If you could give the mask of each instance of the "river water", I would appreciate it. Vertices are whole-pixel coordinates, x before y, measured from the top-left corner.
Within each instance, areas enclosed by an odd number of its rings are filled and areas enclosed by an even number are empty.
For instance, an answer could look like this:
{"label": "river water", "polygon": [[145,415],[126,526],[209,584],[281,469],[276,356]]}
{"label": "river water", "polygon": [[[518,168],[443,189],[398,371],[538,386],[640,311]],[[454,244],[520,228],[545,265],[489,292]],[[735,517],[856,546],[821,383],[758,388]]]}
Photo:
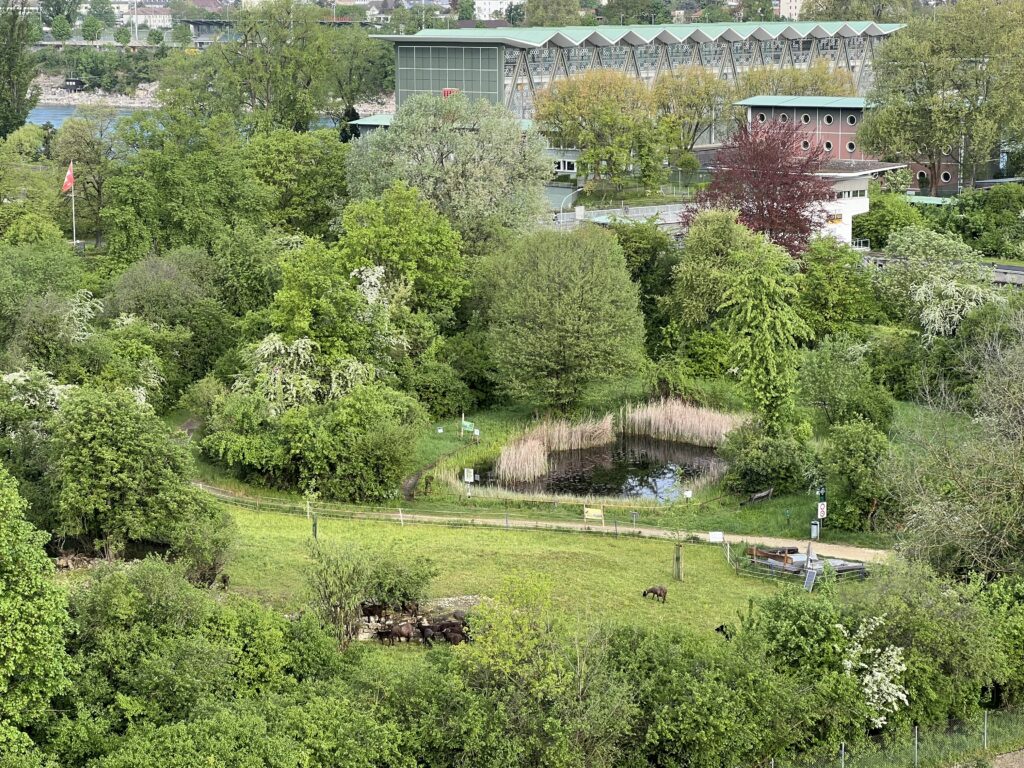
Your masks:
{"label": "river water", "polygon": [[[50,104],[39,104],[30,111],[27,122],[38,125],[43,125],[48,122],[56,128],[73,115],[78,110],[78,105]],[[132,113],[132,109],[123,108],[116,110],[119,115],[127,115]]]}

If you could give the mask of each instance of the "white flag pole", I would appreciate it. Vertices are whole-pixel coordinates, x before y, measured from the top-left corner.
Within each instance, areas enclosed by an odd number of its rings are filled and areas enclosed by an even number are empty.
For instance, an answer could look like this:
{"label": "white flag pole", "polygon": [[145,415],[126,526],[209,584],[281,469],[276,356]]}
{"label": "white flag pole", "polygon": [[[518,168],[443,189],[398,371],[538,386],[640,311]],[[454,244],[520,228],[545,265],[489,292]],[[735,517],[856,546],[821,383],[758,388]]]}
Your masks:
{"label": "white flag pole", "polygon": [[72,207],[73,229],[73,247],[77,249],[76,213],[75,206],[75,182],[73,172],[73,159],[71,163],[72,180],[71,193]]}

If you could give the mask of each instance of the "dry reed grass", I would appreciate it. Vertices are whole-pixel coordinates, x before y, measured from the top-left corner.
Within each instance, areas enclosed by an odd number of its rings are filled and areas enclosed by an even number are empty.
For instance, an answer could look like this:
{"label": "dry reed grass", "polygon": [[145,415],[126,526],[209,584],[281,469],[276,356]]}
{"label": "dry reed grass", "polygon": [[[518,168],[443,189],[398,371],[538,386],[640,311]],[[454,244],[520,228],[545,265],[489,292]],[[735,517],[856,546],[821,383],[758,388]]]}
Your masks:
{"label": "dry reed grass", "polygon": [[662,400],[639,404],[627,404],[619,412],[619,428],[622,433],[690,443],[696,445],[714,448],[719,447],[728,433],[742,424],[744,420],[742,416],[725,413],[689,404],[677,399],[662,398]]}
{"label": "dry reed grass", "polygon": [[544,420],[504,446],[495,464],[495,473],[500,480],[508,482],[529,482],[546,474],[548,470],[548,454],[553,451],[578,450],[609,444],[615,441],[614,421],[611,413],[602,418],[571,422],[567,420]]}

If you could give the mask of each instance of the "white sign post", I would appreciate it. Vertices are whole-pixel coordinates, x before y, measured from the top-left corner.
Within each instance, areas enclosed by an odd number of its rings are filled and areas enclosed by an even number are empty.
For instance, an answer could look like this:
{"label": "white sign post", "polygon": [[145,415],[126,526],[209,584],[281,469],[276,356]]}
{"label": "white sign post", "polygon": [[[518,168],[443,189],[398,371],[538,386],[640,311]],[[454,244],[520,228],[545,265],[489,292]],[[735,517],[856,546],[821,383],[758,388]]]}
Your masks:
{"label": "white sign post", "polygon": [[463,469],[463,479],[466,484],[467,488],[467,498],[471,497],[471,488],[474,481],[474,469],[468,467]]}
{"label": "white sign post", "polygon": [[827,516],[827,502],[822,501],[818,503],[817,508],[817,515],[818,519],[825,519]]}

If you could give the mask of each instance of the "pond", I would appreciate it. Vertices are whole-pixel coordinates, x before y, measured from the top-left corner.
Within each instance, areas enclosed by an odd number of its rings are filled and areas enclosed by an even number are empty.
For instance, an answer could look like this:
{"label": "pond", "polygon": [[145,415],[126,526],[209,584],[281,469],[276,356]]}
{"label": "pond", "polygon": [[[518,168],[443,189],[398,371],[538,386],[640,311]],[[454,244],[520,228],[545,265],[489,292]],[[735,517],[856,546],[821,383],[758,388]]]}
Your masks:
{"label": "pond", "polygon": [[669,502],[682,497],[685,489],[704,476],[721,469],[722,463],[714,449],[646,437],[619,435],[614,443],[589,449],[553,452],[548,455],[548,474],[531,482],[502,482],[494,475],[493,464],[476,467],[480,485],[531,494],[545,493],[584,496],[625,497]]}

